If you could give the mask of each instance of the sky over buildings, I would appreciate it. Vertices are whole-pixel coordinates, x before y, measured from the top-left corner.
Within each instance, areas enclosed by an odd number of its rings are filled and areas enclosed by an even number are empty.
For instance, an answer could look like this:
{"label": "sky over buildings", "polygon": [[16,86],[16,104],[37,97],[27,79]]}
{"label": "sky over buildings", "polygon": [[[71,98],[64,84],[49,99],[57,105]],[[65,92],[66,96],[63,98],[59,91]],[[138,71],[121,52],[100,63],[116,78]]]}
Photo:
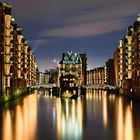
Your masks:
{"label": "sky over buildings", "polygon": [[[20,25],[24,29],[23,32],[24,36],[28,39],[33,50],[37,58],[38,64],[40,71],[56,66],[56,62],[61,59],[61,53],[69,51],[77,52],[82,53],[86,52],[88,60],[88,67],[93,68],[93,67],[102,66],[107,59],[113,56],[114,49],[118,46],[119,40],[125,36],[127,31],[127,27],[135,21],[137,16],[140,11],[140,0],[77,0],[23,0],[25,1],[17,0],[9,0],[7,1],[13,5],[12,13],[16,20],[16,23]],[[55,58],[55,62],[53,61]]]}

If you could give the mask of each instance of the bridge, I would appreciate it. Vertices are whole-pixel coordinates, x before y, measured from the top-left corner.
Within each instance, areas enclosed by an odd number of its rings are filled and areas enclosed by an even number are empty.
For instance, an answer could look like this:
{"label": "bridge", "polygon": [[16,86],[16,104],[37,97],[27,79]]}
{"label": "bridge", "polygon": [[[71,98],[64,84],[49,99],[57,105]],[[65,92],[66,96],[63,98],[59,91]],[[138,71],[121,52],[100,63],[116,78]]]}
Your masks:
{"label": "bridge", "polygon": [[39,84],[37,85],[31,86],[31,89],[38,89],[42,88],[47,89],[52,88],[57,86],[54,84]]}
{"label": "bridge", "polygon": [[104,84],[102,85],[88,85],[87,84],[86,89],[101,89],[105,90],[110,89],[116,89],[116,87],[110,85]]}
{"label": "bridge", "polygon": [[[95,89],[99,90],[97,89],[107,90],[110,89],[108,90],[116,89],[116,87],[109,85],[106,84],[102,85],[93,85],[89,84],[91,85],[83,86],[87,89]],[[30,88],[33,89],[38,89],[42,88],[47,89],[51,89],[57,86],[55,85],[57,84],[37,84],[39,85],[35,85]]]}

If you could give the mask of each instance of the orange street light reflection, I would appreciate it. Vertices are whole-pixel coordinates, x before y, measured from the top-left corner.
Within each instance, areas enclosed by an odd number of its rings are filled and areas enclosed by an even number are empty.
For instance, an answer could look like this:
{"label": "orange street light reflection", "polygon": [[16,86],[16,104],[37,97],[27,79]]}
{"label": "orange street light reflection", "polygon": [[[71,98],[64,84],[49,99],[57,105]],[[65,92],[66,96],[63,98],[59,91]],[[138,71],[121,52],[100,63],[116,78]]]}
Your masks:
{"label": "orange street light reflection", "polygon": [[103,112],[103,119],[104,127],[107,128],[108,121],[108,117],[107,106],[107,98],[106,94],[107,93],[103,94],[103,100],[102,98],[103,102],[102,104]]}
{"label": "orange street light reflection", "polygon": [[133,127],[132,114],[131,106],[129,106],[131,105],[127,106],[126,112],[125,123],[125,140],[133,140]]}
{"label": "orange street light reflection", "polygon": [[124,132],[123,129],[124,131],[123,120],[123,106],[122,108],[123,104],[123,101],[121,97],[119,99],[118,108],[117,121],[117,140],[124,140]]}
{"label": "orange street light reflection", "polygon": [[36,126],[37,118],[37,101],[36,94],[33,94],[28,96],[23,99],[23,104],[21,105],[17,105],[15,109],[14,115],[15,121],[12,122],[11,114],[9,110],[8,109],[5,113],[4,111],[3,122],[3,140],[28,140],[35,139]]}
{"label": "orange street light reflection", "polygon": [[9,110],[6,110],[6,112],[4,112],[3,120],[4,118],[3,124],[3,129],[4,127],[3,131],[4,129],[3,134],[3,140],[12,140],[12,124],[11,115]]}

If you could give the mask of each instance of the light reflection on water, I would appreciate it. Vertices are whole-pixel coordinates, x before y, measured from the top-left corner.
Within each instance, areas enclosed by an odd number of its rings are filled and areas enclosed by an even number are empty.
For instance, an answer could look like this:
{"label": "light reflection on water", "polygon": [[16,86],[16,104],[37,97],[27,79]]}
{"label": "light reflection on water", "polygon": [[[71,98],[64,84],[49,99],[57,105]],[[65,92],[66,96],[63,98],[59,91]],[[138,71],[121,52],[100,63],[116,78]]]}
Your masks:
{"label": "light reflection on water", "polygon": [[117,140],[140,140],[140,124],[139,107],[140,103],[135,102],[129,99],[124,98],[124,97],[106,93],[105,91],[89,90],[85,96],[80,97],[76,100],[68,99],[61,99],[56,97],[50,96],[47,91],[42,91],[29,95],[18,101],[9,106],[8,105],[0,109],[1,112],[0,117],[0,122],[1,126],[0,133],[0,139],[5,140],[36,140],[53,139],[64,140],[97,139],[102,139],[106,140],[110,139]]}
{"label": "light reflection on water", "polygon": [[75,139],[81,139],[82,133],[82,116],[83,118],[82,110],[82,106],[81,99],[79,99],[75,101],[76,100],[72,100],[66,99],[67,100],[62,100],[59,98],[56,100],[57,104],[57,129],[58,139],[70,139],[68,138]]}
{"label": "light reflection on water", "polygon": [[3,128],[3,133],[4,131],[3,135],[3,139],[6,140],[10,140],[12,136],[12,124],[11,115],[9,110],[7,110],[4,112],[4,116],[2,116],[6,119],[4,119]]}
{"label": "light reflection on water", "polygon": [[125,140],[129,140],[127,139],[131,140],[135,139],[133,137],[133,128],[132,115],[132,111],[130,105],[128,105],[126,109],[125,123]]}
{"label": "light reflection on water", "polygon": [[107,97],[106,93],[102,96],[104,96],[102,100],[102,104],[103,114],[103,120],[104,126],[106,129],[108,122],[108,116],[107,111],[108,113],[107,108]]}
{"label": "light reflection on water", "polygon": [[23,105],[16,105],[14,109],[15,110],[9,110],[11,109],[7,108],[4,110],[2,122],[3,122],[3,140],[33,140],[35,135],[36,127],[36,123],[37,101],[36,94],[31,94],[33,95],[27,96],[23,99]]}
{"label": "light reflection on water", "polygon": [[117,122],[117,140],[123,140],[124,139],[124,135],[122,134],[124,134],[123,129],[124,131],[123,121],[124,123],[123,114],[123,99],[121,98],[119,98],[118,103],[118,109],[117,120],[116,118]]}

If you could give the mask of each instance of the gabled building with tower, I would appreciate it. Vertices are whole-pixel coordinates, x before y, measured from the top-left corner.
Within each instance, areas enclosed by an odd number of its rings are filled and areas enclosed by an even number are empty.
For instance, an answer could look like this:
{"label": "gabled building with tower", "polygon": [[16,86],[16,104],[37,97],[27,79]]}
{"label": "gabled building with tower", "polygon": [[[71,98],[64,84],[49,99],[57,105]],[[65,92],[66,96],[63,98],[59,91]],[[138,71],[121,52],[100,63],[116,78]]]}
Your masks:
{"label": "gabled building with tower", "polygon": [[87,57],[86,59],[86,54],[82,54],[70,52],[67,52],[62,54],[62,60],[59,62],[58,67],[58,77],[57,88],[58,86],[61,90],[62,95],[63,94],[67,93],[74,94],[79,94],[78,90],[86,85],[86,63]]}

